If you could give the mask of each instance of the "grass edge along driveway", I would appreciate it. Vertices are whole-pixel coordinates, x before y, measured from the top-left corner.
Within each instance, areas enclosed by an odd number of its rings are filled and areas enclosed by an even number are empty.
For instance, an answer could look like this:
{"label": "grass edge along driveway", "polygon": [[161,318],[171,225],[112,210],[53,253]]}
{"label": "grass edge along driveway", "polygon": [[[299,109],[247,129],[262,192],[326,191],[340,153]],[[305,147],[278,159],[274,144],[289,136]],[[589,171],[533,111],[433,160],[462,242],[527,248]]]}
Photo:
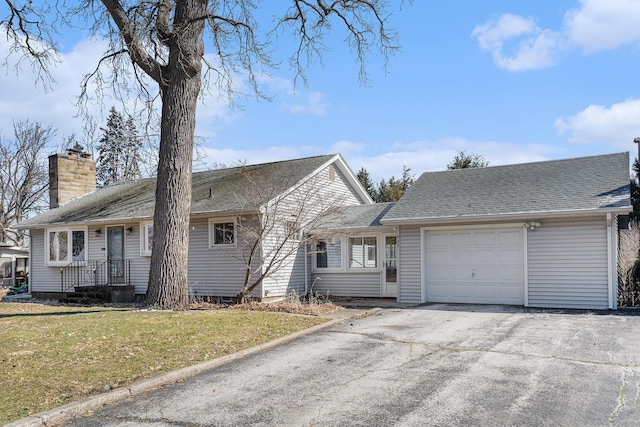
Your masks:
{"label": "grass edge along driveway", "polygon": [[66,307],[35,304],[1,303],[0,309],[0,425],[118,387],[248,348],[324,322],[324,318],[274,313],[231,310],[197,310],[177,312],[151,311],[96,307]]}

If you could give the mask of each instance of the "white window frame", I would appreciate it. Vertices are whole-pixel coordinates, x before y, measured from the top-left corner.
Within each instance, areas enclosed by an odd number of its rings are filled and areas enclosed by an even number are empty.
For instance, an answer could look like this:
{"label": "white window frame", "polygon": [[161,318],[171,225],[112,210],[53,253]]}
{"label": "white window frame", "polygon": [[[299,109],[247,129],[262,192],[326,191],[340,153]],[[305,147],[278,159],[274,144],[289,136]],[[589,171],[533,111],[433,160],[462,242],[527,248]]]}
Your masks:
{"label": "white window frame", "polygon": [[[236,247],[237,243],[237,222],[235,217],[228,217],[224,218],[210,218],[208,222],[209,248]],[[215,224],[222,224],[225,223],[233,223],[233,243],[217,243],[215,240]]]}
{"label": "white window frame", "polygon": [[[49,228],[45,229],[45,265],[50,266],[66,266],[75,261],[87,262],[88,257],[88,227],[57,227],[55,228]],[[67,259],[61,260],[51,260],[50,255],[50,233],[59,233],[61,232],[66,232],[68,237],[67,240]],[[84,246],[82,259],[73,259],[73,237],[72,239],[73,232],[84,232]]]}
{"label": "white window frame", "polygon": [[[361,235],[359,236],[349,236],[348,241],[348,259],[347,268],[351,270],[373,270],[378,269],[379,265],[378,258],[378,254],[379,236],[375,235]],[[352,239],[361,239],[362,245],[364,248],[364,239],[375,239],[375,244],[366,247],[367,251],[362,253],[363,257],[363,261],[362,265],[353,265],[353,254]],[[375,265],[371,266],[366,265],[368,261],[373,261]],[[374,252],[372,258],[370,254],[372,248]]]}
{"label": "white window frame", "polygon": [[153,230],[154,223],[151,221],[140,222],[140,256],[152,256],[152,248],[149,241],[148,237],[149,233],[149,229]]}
{"label": "white window frame", "polygon": [[[344,239],[338,237],[334,237],[336,238],[319,239],[313,243],[313,254],[312,258],[313,262],[312,266],[314,271],[321,272],[344,271],[344,262],[345,257],[344,252]],[[327,267],[318,267],[317,262],[317,258],[319,253],[317,251],[317,246],[320,242],[324,242],[328,246],[330,241],[335,242],[339,242],[340,246],[340,267],[329,267],[327,263]],[[327,261],[328,264],[328,258]]]}

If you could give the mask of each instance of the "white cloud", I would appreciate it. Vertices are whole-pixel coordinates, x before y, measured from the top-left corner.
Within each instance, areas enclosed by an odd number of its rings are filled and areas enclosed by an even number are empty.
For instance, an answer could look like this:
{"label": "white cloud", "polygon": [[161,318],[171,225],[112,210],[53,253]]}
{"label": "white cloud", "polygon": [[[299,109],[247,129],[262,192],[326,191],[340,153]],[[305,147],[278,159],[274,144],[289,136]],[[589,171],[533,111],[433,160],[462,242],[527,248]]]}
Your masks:
{"label": "white cloud", "polygon": [[555,125],[560,134],[569,134],[569,141],[574,143],[595,144],[605,144],[613,147],[628,148],[632,140],[640,135],[640,100],[628,100],[608,107],[600,105],[590,105],[573,116],[567,118],[561,117],[556,120]]}
{"label": "white cloud", "polygon": [[607,49],[613,49],[625,44],[640,41],[640,0],[580,0],[580,7],[567,12],[564,19],[564,25],[570,39],[574,44],[582,48],[585,52],[592,53]]}
{"label": "white cloud", "polygon": [[[556,64],[557,55],[570,46],[579,48],[588,53],[593,53],[608,49],[614,49],[626,44],[640,42],[640,0],[579,0],[579,6],[566,12],[560,30],[545,29],[539,28],[534,19],[510,14],[503,14],[498,19],[476,27],[471,34],[477,38],[481,50],[491,53],[496,66],[510,71],[520,71],[545,68]],[[505,53],[505,43],[518,43],[512,53]]]}
{"label": "white cloud", "polygon": [[365,144],[346,140],[342,140],[335,143],[330,146],[331,153],[340,153],[344,155],[355,152],[359,152],[365,149]]}
{"label": "white cloud", "polygon": [[[476,27],[472,32],[472,36],[476,37],[480,46],[483,51],[491,52],[494,61],[498,67],[511,71],[521,71],[544,68],[554,65],[556,56],[561,47],[561,39],[559,34],[550,30],[539,28],[533,19],[510,14],[503,14],[498,19]],[[505,43],[517,41],[517,45],[514,52],[510,54],[505,52]]]}
{"label": "white cloud", "polygon": [[[293,114],[307,114],[320,116],[324,114],[328,108],[330,104],[324,101],[324,96],[322,93],[313,91],[306,94],[300,99],[299,95],[293,99],[293,103],[287,109]],[[302,103],[298,102],[302,99]]]}

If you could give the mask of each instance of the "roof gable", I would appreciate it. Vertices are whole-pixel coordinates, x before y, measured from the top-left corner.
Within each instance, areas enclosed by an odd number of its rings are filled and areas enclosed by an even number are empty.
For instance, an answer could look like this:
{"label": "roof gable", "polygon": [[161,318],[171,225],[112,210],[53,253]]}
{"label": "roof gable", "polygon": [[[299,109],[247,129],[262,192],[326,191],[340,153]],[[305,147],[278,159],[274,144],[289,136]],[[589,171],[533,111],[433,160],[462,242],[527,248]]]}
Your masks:
{"label": "roof gable", "polygon": [[607,155],[512,165],[465,169],[423,173],[413,185],[385,216],[381,222],[393,222],[447,219],[465,219],[506,215],[583,212],[596,211],[614,211],[631,210],[630,200],[629,153],[617,153]]}

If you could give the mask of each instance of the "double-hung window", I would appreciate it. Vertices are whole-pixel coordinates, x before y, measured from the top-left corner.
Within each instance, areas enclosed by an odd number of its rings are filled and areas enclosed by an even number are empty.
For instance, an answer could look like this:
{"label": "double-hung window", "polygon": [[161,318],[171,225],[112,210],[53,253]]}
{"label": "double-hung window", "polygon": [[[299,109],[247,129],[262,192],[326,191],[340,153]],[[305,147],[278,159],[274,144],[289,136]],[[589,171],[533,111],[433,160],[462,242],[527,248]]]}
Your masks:
{"label": "double-hung window", "polygon": [[87,230],[80,228],[77,229],[71,228],[60,229],[50,229],[46,230],[46,249],[45,258],[46,265],[53,266],[64,266],[69,264],[74,261],[87,261],[86,252]]}
{"label": "double-hung window", "polygon": [[349,261],[349,268],[377,268],[377,237],[351,237],[349,240],[349,252],[350,256]]}

